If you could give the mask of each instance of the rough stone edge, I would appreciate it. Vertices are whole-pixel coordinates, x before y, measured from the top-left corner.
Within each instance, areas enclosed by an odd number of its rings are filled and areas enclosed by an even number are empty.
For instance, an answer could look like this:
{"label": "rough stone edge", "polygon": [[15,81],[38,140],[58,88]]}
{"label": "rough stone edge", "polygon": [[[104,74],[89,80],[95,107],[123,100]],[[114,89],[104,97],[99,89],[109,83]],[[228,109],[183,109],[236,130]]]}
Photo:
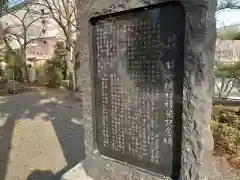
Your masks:
{"label": "rough stone edge", "polygon": [[214,91],[213,74],[212,68],[213,69],[216,34],[216,26],[215,13],[217,4],[217,0],[208,0],[196,1],[186,0],[185,6],[186,14],[186,21],[188,21],[186,25],[187,30],[186,37],[186,45],[185,70],[183,102],[183,113],[182,152],[181,175],[181,180],[198,180],[207,179],[206,172],[211,162],[214,143],[210,127],[212,106],[212,96]]}
{"label": "rough stone edge", "polygon": [[[186,27],[189,33],[186,36],[187,50],[186,57],[189,57],[188,62],[185,66],[185,71],[186,75],[184,79],[184,102],[183,127],[182,158],[181,180],[194,180],[205,179],[204,172],[204,164],[199,163],[204,159],[210,158],[213,146],[212,137],[210,127],[210,120],[211,114],[208,109],[211,108],[213,77],[211,70],[213,63],[216,32],[212,34],[208,34],[215,26],[215,16],[216,0],[194,0],[182,0],[183,4],[186,9],[186,14],[187,18]],[[108,177],[102,176],[104,171],[114,171],[115,162],[110,161],[90,151],[85,152],[88,154],[87,158],[63,176],[66,180],[70,180],[71,174],[77,180],[74,172],[77,171],[83,175],[82,179],[88,174],[92,175],[93,174],[98,175],[97,179],[101,179],[108,180]],[[93,3],[91,11],[86,15],[81,14],[79,21],[82,19],[96,15],[96,12],[103,12],[104,4],[115,4],[111,1],[107,0],[102,5],[102,7],[95,7],[96,4]],[[126,174],[117,179],[131,180],[137,176],[142,178],[146,173],[132,169],[134,171],[124,173]],[[87,51],[85,52],[80,52],[80,60],[89,59],[88,52],[90,47],[81,44],[80,47]],[[87,29],[81,30],[80,26],[80,32],[83,32],[81,42],[88,43],[88,39],[86,36]],[[195,9],[193,9],[196,5],[202,14],[202,16],[192,18],[192,15],[196,14]],[[86,149],[90,149],[95,145],[87,140],[86,145]],[[165,2],[169,0],[156,1],[146,0],[147,4],[154,4],[157,2]],[[132,7],[137,7],[144,6],[136,0],[135,3]],[[159,177],[150,177],[146,176],[143,178],[150,180],[155,179],[159,179]],[[196,18],[200,20],[199,23],[200,27],[194,25]],[[200,127],[200,130],[194,134],[195,127]],[[127,4],[125,9],[131,9],[131,5]],[[91,119],[91,114],[88,113],[86,119]],[[125,166],[117,163],[116,167]],[[209,144],[207,145],[205,141],[203,141],[209,139]],[[87,133],[88,138],[92,136],[89,132]],[[88,124],[88,128],[92,129],[92,126]],[[88,25],[84,21],[82,25]],[[197,78],[202,83],[198,83]],[[209,101],[203,99],[207,97]],[[210,75],[208,79],[206,75]],[[197,68],[199,71],[195,72]],[[127,166],[129,171],[131,169]],[[189,113],[191,111],[194,113]],[[106,175],[109,174],[105,172]],[[162,179],[167,179],[163,177]]]}

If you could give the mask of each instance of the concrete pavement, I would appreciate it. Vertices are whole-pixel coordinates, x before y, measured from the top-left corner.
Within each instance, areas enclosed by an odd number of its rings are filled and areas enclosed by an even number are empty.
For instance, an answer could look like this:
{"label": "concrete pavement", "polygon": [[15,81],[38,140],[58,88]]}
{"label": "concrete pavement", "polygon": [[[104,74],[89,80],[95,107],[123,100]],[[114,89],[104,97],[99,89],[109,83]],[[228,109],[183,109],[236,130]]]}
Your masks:
{"label": "concrete pavement", "polygon": [[84,129],[81,118],[82,118],[81,110],[80,106],[70,107],[63,106],[64,102],[64,98],[60,99],[54,96],[50,97],[39,91],[37,92],[29,92],[7,97],[1,97],[0,102],[0,180],[48,180],[59,179],[62,174],[82,160],[85,156],[84,141]]}

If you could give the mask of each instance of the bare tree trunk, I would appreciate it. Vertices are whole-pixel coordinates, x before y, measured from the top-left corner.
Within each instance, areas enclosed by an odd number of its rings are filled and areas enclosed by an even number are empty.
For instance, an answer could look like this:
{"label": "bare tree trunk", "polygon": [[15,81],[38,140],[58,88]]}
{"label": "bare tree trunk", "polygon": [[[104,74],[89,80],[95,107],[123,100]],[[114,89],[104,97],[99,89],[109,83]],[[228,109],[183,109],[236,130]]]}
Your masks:
{"label": "bare tree trunk", "polygon": [[71,78],[70,81],[70,90],[74,90],[75,88],[73,79],[74,77],[74,69],[72,61],[72,53],[71,46],[70,48],[68,44],[67,50],[68,48],[67,55],[67,63],[68,73],[69,73]]}
{"label": "bare tree trunk", "polygon": [[76,73],[75,64],[75,49],[73,46],[71,52],[72,61],[71,62],[73,71],[72,74],[72,79],[73,87],[73,91],[76,91],[77,89]]}
{"label": "bare tree trunk", "polygon": [[71,82],[70,87],[71,85],[71,90],[74,91],[76,90],[76,78],[74,64],[74,59],[73,42],[72,38],[73,34],[72,31],[72,27],[70,11],[70,5],[68,0],[65,3],[67,22],[67,46],[68,52],[67,59],[68,69],[71,75]]}
{"label": "bare tree trunk", "polygon": [[23,64],[21,68],[22,78],[24,82],[30,82],[29,79],[28,71],[27,70],[27,66]]}
{"label": "bare tree trunk", "polygon": [[[76,89],[79,90],[80,90],[80,82],[78,78],[79,78],[78,73],[77,75],[78,70],[80,70],[81,65],[80,61],[79,56],[80,53],[78,48],[76,47],[79,47],[79,40],[77,39],[75,44],[74,47],[74,57],[73,55],[74,62],[73,60],[74,64],[74,69],[75,77]],[[78,32],[76,38],[78,38],[79,34],[78,36]]]}
{"label": "bare tree trunk", "polygon": [[22,52],[22,57],[21,61],[22,59],[21,68],[23,81],[25,82],[25,81],[29,83],[30,82],[29,77],[27,66],[26,51],[25,47]]}

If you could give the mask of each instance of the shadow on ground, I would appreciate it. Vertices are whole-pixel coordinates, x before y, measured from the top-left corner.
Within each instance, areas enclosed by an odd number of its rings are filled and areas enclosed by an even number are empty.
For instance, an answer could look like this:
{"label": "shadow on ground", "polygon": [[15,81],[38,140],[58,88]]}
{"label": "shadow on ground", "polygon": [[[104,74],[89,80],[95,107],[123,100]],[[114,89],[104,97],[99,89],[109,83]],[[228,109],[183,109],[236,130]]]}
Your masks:
{"label": "shadow on ground", "polygon": [[55,178],[56,180],[56,178],[53,172],[51,171],[45,171],[37,170],[33,172],[28,176],[27,180],[51,180]]}
{"label": "shadow on ground", "polygon": [[48,170],[44,171],[40,170],[36,170],[31,173],[27,178],[26,180],[59,180],[63,174],[67,171],[69,167],[67,167],[58,172],[54,174],[52,171]]}
{"label": "shadow on ground", "polygon": [[[58,103],[51,101],[39,92],[26,92],[28,93],[19,94],[7,97],[1,97],[0,102],[0,179],[5,180],[6,176],[9,159],[9,154],[11,150],[11,144],[13,136],[14,129],[19,120],[24,121],[25,119],[29,119],[33,121],[37,121],[40,119],[46,121],[50,121],[53,127],[62,151],[64,157],[67,164],[63,169],[56,173],[46,170],[33,170],[31,174],[29,174],[27,180],[38,180],[42,179],[47,180],[59,179],[63,173],[70,169],[79,162],[85,158],[84,133],[84,127],[80,122],[83,117],[81,105],[74,110],[70,107],[66,106],[62,106],[66,103],[68,103],[61,99],[62,105],[59,105]],[[53,98],[54,96],[50,97]],[[57,99],[58,97],[54,98]]]}

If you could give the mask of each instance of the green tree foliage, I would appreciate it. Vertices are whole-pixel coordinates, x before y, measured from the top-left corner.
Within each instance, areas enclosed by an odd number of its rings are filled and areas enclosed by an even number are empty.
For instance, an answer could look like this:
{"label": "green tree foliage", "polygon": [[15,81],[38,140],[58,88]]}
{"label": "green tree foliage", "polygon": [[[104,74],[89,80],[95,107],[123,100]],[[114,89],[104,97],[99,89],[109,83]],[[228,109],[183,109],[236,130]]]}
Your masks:
{"label": "green tree foliage", "polygon": [[65,42],[60,41],[56,43],[54,51],[54,55],[53,58],[63,59],[61,60],[63,60],[66,55],[66,49],[64,43]]}
{"label": "green tree foliage", "polygon": [[215,68],[215,76],[221,78],[235,78],[239,80],[240,80],[240,61],[237,62],[233,64],[229,65],[227,65],[219,64],[217,68],[216,70]]}
{"label": "green tree foliage", "polygon": [[53,58],[47,61],[45,65],[45,71],[49,78],[49,86],[54,87],[58,87],[61,83],[62,80],[66,78],[67,65],[66,64],[66,50],[63,42],[57,42],[55,46],[54,54]]}
{"label": "green tree foliage", "polygon": [[227,30],[226,30],[222,32],[219,33],[218,36],[220,39],[225,40],[240,40],[240,32],[236,30],[233,30],[229,29]]}
{"label": "green tree foliage", "polygon": [[67,54],[66,49],[64,43],[65,42],[57,42],[55,46],[54,55],[54,56],[51,61],[53,62],[51,63],[55,63],[56,66],[63,71],[65,71],[67,69],[66,60],[66,56]]}
{"label": "green tree foliage", "polygon": [[13,79],[14,76],[14,80],[21,81],[23,81],[22,76],[20,65],[18,64],[15,58],[18,58],[10,52],[6,52],[4,58],[5,63],[7,64],[8,74],[8,79]]}

